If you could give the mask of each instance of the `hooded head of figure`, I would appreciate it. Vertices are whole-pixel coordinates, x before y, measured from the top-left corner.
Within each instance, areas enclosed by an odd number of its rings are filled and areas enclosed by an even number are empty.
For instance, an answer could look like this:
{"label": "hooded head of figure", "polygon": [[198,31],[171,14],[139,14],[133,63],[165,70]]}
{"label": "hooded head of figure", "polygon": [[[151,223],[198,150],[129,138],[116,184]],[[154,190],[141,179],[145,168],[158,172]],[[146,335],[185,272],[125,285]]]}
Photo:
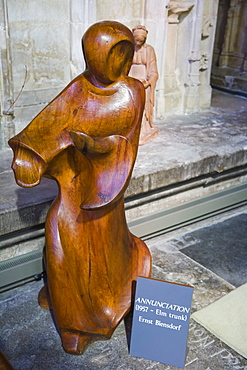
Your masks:
{"label": "hooded head of figure", "polygon": [[115,21],[104,21],[92,25],[85,33],[82,39],[82,46],[87,69],[101,84],[108,85],[114,83],[122,75],[127,75],[132,63],[134,51],[134,41],[132,33],[127,27],[120,23]]}

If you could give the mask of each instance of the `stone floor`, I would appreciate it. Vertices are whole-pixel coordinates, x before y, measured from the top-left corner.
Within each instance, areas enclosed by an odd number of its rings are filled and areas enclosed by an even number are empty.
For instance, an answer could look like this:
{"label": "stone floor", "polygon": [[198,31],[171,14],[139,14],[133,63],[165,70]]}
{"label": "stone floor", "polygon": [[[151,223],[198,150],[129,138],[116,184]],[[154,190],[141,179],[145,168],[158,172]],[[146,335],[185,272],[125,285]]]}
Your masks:
{"label": "stone floor", "polygon": [[[247,246],[246,242],[247,228],[247,207],[245,206],[160,236],[146,241],[151,251],[153,259],[153,277],[163,280],[192,285],[194,289],[192,311],[196,311],[210,304],[231,291],[237,286],[247,282],[246,268],[247,258]],[[128,352],[127,338],[129,333],[122,321],[109,341],[97,342],[91,345],[82,356],[71,356],[62,350],[59,337],[57,333],[49,311],[42,310],[37,303],[37,295],[42,284],[41,280],[24,285],[1,294],[1,304],[0,308],[1,320],[0,348],[8,358],[16,370],[59,370],[76,369],[95,370],[101,369],[108,370],[121,370],[156,369],[171,370],[176,368],[168,365],[130,356]],[[192,370],[247,370],[247,360],[226,345],[198,324],[191,319],[188,341],[189,349],[185,369]]]}

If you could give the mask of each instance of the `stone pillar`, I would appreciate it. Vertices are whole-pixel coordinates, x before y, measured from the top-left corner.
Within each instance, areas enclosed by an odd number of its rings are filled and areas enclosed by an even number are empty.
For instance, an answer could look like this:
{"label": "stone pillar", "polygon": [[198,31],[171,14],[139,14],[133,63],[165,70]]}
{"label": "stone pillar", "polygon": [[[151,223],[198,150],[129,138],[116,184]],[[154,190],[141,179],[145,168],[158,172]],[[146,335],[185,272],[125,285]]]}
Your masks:
{"label": "stone pillar", "polygon": [[203,19],[203,8],[204,2],[200,0],[197,0],[194,10],[193,19],[193,25],[191,37],[191,48],[189,60],[187,79],[185,83],[185,97],[184,110],[189,113],[199,111],[199,91],[200,81],[199,74],[201,55],[201,49],[200,51],[201,43],[201,38]]}
{"label": "stone pillar", "polygon": [[214,42],[217,20],[218,0],[211,0],[211,2],[208,1],[204,2],[203,19],[202,26],[200,51],[201,51],[199,71],[199,78],[200,82],[199,91],[199,95],[200,99],[199,104],[200,109],[207,108],[210,106],[211,101],[212,89],[210,83],[211,72],[213,53]]}
{"label": "stone pillar", "polygon": [[10,40],[8,20],[8,14],[7,9],[6,0],[1,0],[0,5],[0,36],[1,50],[0,73],[0,150],[5,148],[8,140],[13,135],[15,134],[13,119],[14,119],[13,100],[13,86],[12,65],[10,45]]}
{"label": "stone pillar", "polygon": [[158,68],[159,78],[156,85],[155,103],[154,110],[154,119],[159,118],[164,116],[164,109],[165,105],[164,101],[165,85],[165,77],[164,75],[165,71],[164,67],[166,55],[166,50],[167,30],[168,26],[167,21],[167,15],[168,11],[167,6],[169,0],[155,0],[155,7],[153,0],[145,0],[145,8],[143,25],[148,29],[147,43],[154,47],[157,59],[157,64]]}
{"label": "stone pillar", "polygon": [[184,88],[181,82],[180,78],[179,63],[178,57],[183,55],[183,52],[178,50],[178,32],[179,22],[181,14],[189,12],[193,6],[193,2],[186,2],[174,0],[171,0],[168,5],[168,24],[166,42],[166,57],[164,67],[165,102],[164,100],[165,105],[164,112],[169,115],[183,112],[183,102]]}
{"label": "stone pillar", "polygon": [[81,41],[82,36],[84,33],[92,24],[96,22],[96,0],[85,0],[81,1],[69,1],[70,11],[70,64],[71,80],[75,77],[85,69],[84,59],[82,54]]}

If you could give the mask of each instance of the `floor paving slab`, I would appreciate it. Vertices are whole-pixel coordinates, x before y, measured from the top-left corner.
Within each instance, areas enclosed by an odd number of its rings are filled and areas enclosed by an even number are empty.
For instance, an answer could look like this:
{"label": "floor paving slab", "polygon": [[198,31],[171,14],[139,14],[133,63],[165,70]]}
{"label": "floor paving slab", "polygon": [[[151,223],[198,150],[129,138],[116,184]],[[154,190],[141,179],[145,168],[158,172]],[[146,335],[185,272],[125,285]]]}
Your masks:
{"label": "floor paving slab", "polygon": [[184,242],[184,248],[180,249],[183,253],[223,278],[235,286],[238,287],[247,282],[247,241],[246,237],[247,233],[247,214],[242,214],[214,225],[209,228],[205,228],[191,233],[187,236],[183,236]]}

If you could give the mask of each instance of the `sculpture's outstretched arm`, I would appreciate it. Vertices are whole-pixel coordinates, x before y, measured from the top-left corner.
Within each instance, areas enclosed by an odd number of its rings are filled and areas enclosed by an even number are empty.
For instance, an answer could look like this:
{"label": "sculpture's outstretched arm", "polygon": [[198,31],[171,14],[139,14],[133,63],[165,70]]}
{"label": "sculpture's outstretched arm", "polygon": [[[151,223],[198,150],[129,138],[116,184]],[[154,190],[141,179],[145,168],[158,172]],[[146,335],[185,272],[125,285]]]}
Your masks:
{"label": "sculpture's outstretched arm", "polygon": [[133,154],[132,147],[128,140],[124,137],[119,135],[114,135],[106,137],[94,138],[89,136],[84,133],[74,131],[70,131],[70,135],[77,149],[90,160],[93,168],[91,186],[87,196],[81,205],[81,208],[86,210],[91,209],[95,209],[106,205],[118,199],[123,193],[128,185],[133,166]]}
{"label": "sculpture's outstretched arm", "polygon": [[115,145],[115,137],[114,135],[106,137],[92,137],[82,132],[74,131],[76,130],[71,130],[70,133],[71,139],[72,137],[73,142],[78,150],[85,154],[94,154],[107,153],[111,151],[114,147]]}
{"label": "sculpture's outstretched arm", "polygon": [[33,148],[31,148],[26,144],[21,142],[14,137],[8,141],[11,148],[12,148],[14,153],[14,157],[12,165],[12,168],[14,172],[16,182],[19,186],[26,187],[31,187],[35,186],[39,184],[42,176],[47,168],[47,164],[40,154],[36,152]]}

